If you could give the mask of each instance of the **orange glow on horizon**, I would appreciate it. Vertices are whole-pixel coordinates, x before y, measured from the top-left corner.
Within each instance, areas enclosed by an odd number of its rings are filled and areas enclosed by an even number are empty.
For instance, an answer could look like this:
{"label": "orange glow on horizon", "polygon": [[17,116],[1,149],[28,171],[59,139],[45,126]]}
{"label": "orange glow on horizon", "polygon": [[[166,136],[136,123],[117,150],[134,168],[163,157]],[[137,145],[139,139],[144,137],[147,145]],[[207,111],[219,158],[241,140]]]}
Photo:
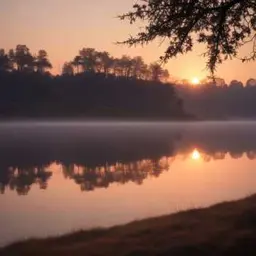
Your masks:
{"label": "orange glow on horizon", "polygon": [[[168,46],[169,42],[163,42],[160,46],[157,40],[148,45],[132,47],[117,45],[114,42],[126,40],[131,35],[136,35],[137,32],[141,32],[140,24],[132,26],[127,22],[122,22],[114,17],[131,10],[132,6],[131,0],[117,1],[118,0],[102,1],[99,9],[97,1],[81,0],[76,0],[75,3],[67,0],[55,0],[35,1],[27,0],[19,1],[12,0],[8,1],[3,1],[0,12],[0,29],[5,36],[1,39],[1,47],[7,51],[12,48],[15,48],[17,44],[26,44],[33,55],[40,49],[45,49],[53,66],[51,73],[55,75],[61,73],[64,62],[72,60],[84,46],[94,48],[99,51],[108,51],[114,58],[119,58],[123,55],[128,55],[132,57],[138,56],[142,56],[147,64],[159,60],[159,56],[162,56]],[[200,56],[199,55],[205,51],[205,45],[201,44],[194,44],[193,51],[169,60],[165,68],[169,70],[171,76],[181,79],[192,79],[195,75],[201,79],[210,73],[205,69],[207,59]],[[255,77],[255,62],[242,63],[238,58],[233,60],[229,60],[218,66],[216,73],[216,77],[221,77],[228,83],[234,79],[241,81],[245,84],[247,79]],[[240,57],[246,56],[251,50],[251,45],[249,44],[241,48]],[[100,15],[95,15],[98,11]]]}
{"label": "orange glow on horizon", "polygon": [[191,81],[193,85],[199,85],[200,83],[200,79],[198,77],[194,77],[194,79],[193,77]]}

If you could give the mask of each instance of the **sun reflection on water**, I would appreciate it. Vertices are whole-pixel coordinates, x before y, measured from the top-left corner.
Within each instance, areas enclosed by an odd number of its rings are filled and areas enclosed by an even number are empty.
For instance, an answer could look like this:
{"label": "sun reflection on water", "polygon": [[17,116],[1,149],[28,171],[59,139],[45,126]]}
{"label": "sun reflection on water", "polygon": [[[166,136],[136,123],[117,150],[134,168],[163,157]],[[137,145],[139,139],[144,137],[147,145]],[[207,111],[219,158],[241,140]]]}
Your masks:
{"label": "sun reflection on water", "polygon": [[194,149],[191,155],[191,157],[193,160],[197,160],[201,159],[201,155],[199,151],[196,149]]}

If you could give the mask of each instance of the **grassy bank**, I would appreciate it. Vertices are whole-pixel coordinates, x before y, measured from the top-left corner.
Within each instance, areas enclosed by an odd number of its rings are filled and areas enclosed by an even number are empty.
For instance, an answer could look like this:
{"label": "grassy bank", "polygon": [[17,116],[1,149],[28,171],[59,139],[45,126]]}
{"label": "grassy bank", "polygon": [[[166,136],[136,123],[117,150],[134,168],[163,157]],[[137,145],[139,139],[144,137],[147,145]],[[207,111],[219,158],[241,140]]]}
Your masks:
{"label": "grassy bank", "polygon": [[102,229],[87,231],[83,231],[56,238],[51,238],[39,240],[31,240],[14,244],[0,250],[0,256],[21,255],[79,255],[94,256],[98,255],[129,256],[149,256],[156,255],[160,256],[175,255],[256,255],[256,194],[245,199],[233,202],[222,203],[205,209],[195,209],[170,215],[133,222],[123,226],[119,226],[108,229]]}

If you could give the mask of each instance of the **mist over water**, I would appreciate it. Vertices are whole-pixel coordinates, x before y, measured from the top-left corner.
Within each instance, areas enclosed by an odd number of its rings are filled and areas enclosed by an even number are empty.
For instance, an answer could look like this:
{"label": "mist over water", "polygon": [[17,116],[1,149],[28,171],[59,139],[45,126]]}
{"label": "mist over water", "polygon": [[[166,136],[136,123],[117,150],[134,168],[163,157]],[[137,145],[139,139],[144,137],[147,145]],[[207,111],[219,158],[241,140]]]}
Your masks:
{"label": "mist over water", "polygon": [[255,171],[256,157],[256,121],[208,122],[112,122],[104,121],[70,122],[66,121],[58,122],[22,122],[1,122],[0,131],[0,203],[1,207],[0,230],[0,245],[30,237],[42,237],[60,234],[84,228],[121,224],[137,219],[165,214],[194,207],[200,207],[227,200],[237,199],[256,192],[256,175]]}

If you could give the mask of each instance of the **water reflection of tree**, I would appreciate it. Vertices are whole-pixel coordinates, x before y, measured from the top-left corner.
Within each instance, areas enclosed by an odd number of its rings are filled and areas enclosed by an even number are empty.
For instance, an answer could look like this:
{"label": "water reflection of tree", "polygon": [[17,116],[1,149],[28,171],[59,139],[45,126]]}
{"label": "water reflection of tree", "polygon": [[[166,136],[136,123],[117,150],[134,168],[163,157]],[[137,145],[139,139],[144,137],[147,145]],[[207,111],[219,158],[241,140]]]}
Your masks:
{"label": "water reflection of tree", "polygon": [[38,184],[40,189],[46,189],[48,184],[48,181],[52,175],[52,172],[46,170],[45,167],[36,167],[20,168],[10,167],[7,171],[2,173],[4,174],[0,176],[0,193],[4,193],[6,188],[17,191],[18,195],[27,195],[30,190],[32,185],[34,184]]}
{"label": "water reflection of tree", "polygon": [[[170,168],[171,158],[164,157],[158,160],[147,159],[128,163],[124,163],[118,162],[115,164],[100,166],[84,166],[73,164],[67,164],[69,165],[62,164],[62,172],[64,177],[72,180],[79,185],[82,191],[91,191],[97,188],[106,188],[113,183],[125,184],[129,182],[133,182],[139,185],[141,185],[146,178],[153,177],[158,177],[164,171],[166,171]],[[47,171],[45,166],[40,167],[35,167],[21,168],[11,167],[5,172],[1,172],[0,181],[0,192],[3,194],[7,188],[14,190],[20,195],[27,195],[33,184],[38,184],[40,189],[46,189],[49,181],[53,173],[52,171]]]}
{"label": "water reflection of tree", "polygon": [[248,159],[252,160],[256,159],[256,151],[250,151],[246,152],[246,154],[248,158]]}
{"label": "water reflection of tree", "polygon": [[163,171],[167,171],[170,166],[170,158],[162,158],[159,160],[152,160],[148,159],[132,162],[126,164],[122,163],[117,163],[113,165],[98,166],[93,168],[73,165],[63,166],[63,171],[64,177],[74,180],[80,187],[82,191],[91,191],[97,188],[107,188],[110,184],[114,183],[125,184],[129,182],[133,182],[141,186],[144,180],[150,177],[158,177]]}
{"label": "water reflection of tree", "polygon": [[[239,151],[241,152],[236,151],[218,150],[211,150],[202,147],[198,149],[200,154],[201,159],[205,162],[209,162],[213,160],[213,161],[218,160],[224,160],[228,157],[229,157],[236,160],[246,156],[249,160],[255,160],[256,158],[256,151],[250,150],[252,151]],[[184,157],[185,160],[190,157],[191,153],[191,149],[190,151],[186,151],[181,153]]]}
{"label": "water reflection of tree", "polygon": [[[141,185],[147,179],[151,177],[158,177],[163,172],[169,170],[171,164],[179,154],[183,155],[186,159],[191,156],[191,152],[195,149],[191,147],[180,151],[176,149],[176,153],[172,153],[170,157],[166,157],[158,158],[159,157],[146,158],[142,160],[112,163],[110,164],[86,165],[79,163],[65,163],[59,162],[62,167],[62,174],[67,179],[73,180],[80,187],[82,191],[92,191],[98,188],[106,188],[115,183],[118,184],[124,184],[131,182]],[[5,168],[2,165],[0,173],[0,193],[4,193],[7,188],[15,191],[20,195],[26,195],[30,191],[33,184],[37,184],[40,189],[46,189],[49,181],[53,173],[48,167],[48,162],[42,165],[27,166],[27,165]],[[249,159],[252,160],[256,159],[256,150],[249,150],[245,151],[236,149],[237,150],[230,150],[223,148],[211,148],[202,145],[198,150],[200,154],[200,158],[205,162],[223,160],[227,157],[238,159],[245,156]]]}

